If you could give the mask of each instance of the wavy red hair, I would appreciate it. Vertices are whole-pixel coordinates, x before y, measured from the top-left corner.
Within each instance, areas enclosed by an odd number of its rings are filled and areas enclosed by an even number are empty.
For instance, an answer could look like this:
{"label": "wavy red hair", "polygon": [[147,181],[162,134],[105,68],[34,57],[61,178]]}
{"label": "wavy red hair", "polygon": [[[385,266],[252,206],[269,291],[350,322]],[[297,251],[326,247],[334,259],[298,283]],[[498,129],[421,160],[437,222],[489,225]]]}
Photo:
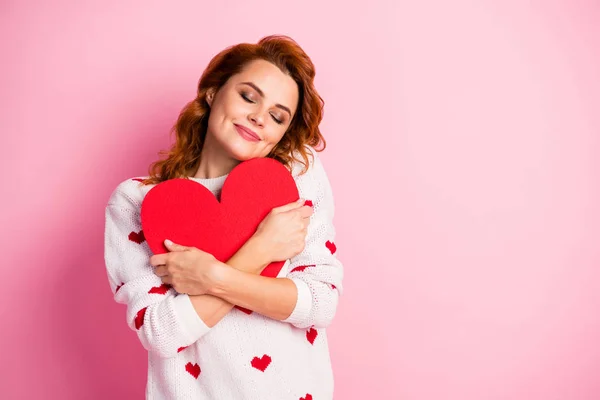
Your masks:
{"label": "wavy red hair", "polygon": [[[206,100],[206,96],[209,89],[219,90],[230,77],[242,71],[246,64],[257,59],[265,60],[275,65],[283,72],[287,74],[297,83],[299,90],[298,108],[288,129],[280,141],[267,156],[279,161],[291,170],[293,161],[297,161],[304,165],[303,173],[308,169],[310,152],[305,146],[309,146],[318,151],[323,151],[327,145],[318,125],[322,121],[324,101],[314,87],[315,68],[309,57],[293,39],[282,35],[272,35],[263,38],[255,44],[243,43],[226,48],[211,60],[199,80],[196,98],[188,103],[182,110],[172,130],[175,134],[177,140],[168,152],[163,151],[158,154],[166,154],[167,158],[154,162],[149,168],[149,178],[142,183],[147,184],[158,183],[169,179],[186,177],[194,174],[200,161],[201,151],[206,135],[210,109]],[[294,153],[300,155],[300,159],[295,157]]]}

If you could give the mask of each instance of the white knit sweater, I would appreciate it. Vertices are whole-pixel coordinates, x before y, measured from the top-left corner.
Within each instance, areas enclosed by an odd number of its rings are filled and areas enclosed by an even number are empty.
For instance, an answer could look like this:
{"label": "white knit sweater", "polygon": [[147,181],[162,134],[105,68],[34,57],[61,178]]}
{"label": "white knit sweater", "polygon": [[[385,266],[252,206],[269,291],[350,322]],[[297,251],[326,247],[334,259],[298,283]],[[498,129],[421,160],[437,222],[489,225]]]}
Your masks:
{"label": "white knit sweater", "polygon": [[[312,201],[314,210],[309,227],[304,251],[284,264],[278,278],[290,278],[298,288],[297,304],[288,319],[280,321],[266,317],[255,312],[249,315],[235,308],[210,329],[197,314],[188,295],[175,292],[172,288],[165,289],[149,262],[152,253],[143,236],[140,219],[140,208],[144,196],[154,185],[141,185],[138,178],[129,179],[119,184],[111,195],[106,210],[105,241],[105,260],[109,282],[116,302],[126,305],[126,321],[148,351],[147,399],[249,400],[325,400],[333,398],[333,377],[325,328],[332,322],[342,290],[343,266],[335,255],[334,202],[329,180],[317,153],[311,149],[314,158],[307,173],[300,175],[301,164],[294,165],[293,174],[301,197]],[[218,197],[226,176],[212,179],[189,178],[207,187]]]}

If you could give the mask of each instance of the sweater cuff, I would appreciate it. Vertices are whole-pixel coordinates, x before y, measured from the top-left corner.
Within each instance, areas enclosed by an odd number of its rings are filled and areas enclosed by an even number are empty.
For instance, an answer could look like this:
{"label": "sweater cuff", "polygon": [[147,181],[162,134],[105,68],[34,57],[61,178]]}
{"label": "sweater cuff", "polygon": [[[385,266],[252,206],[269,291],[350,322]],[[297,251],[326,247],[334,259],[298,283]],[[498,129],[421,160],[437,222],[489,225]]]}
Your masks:
{"label": "sweater cuff", "polygon": [[189,337],[187,341],[193,343],[209,331],[211,328],[207,326],[197,313],[188,294],[178,294],[173,300],[175,313],[177,318],[181,323],[181,325],[184,329],[184,333]]}
{"label": "sweater cuff", "polygon": [[298,279],[291,279],[295,284],[297,288],[298,295],[297,296],[297,301],[294,309],[289,317],[282,321],[292,324],[298,324],[308,319],[312,308],[312,296],[311,291],[306,282]]}

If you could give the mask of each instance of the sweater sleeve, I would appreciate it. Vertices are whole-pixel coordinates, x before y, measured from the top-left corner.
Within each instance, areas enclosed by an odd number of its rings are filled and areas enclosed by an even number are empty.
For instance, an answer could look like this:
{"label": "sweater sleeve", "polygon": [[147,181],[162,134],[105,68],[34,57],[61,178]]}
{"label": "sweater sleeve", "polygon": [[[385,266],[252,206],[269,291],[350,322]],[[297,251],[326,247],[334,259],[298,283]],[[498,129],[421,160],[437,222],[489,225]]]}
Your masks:
{"label": "sweater sleeve", "polygon": [[152,252],[144,238],[140,217],[140,209],[143,196],[135,181],[131,180],[121,183],[111,195],[105,210],[105,240],[104,255],[109,283],[116,302],[126,305],[126,319],[129,326],[138,336],[144,348],[165,358],[174,357],[183,348],[195,342],[210,330],[196,312],[188,295],[175,292],[169,285],[163,285],[161,279],[154,274],[154,269],[149,261]]}
{"label": "sweater sleeve", "polygon": [[299,328],[311,327],[322,328],[329,326],[335,315],[340,295],[342,294],[343,264],[337,259],[335,240],[335,228],[333,224],[334,210],[334,201],[330,183],[322,164],[316,153],[312,152],[314,157],[306,173],[298,177],[296,181],[301,197],[312,202],[314,210],[308,228],[305,247],[302,252],[290,260],[289,272],[286,277],[292,280],[297,287],[298,295],[295,307],[291,314],[284,322],[290,323]]}

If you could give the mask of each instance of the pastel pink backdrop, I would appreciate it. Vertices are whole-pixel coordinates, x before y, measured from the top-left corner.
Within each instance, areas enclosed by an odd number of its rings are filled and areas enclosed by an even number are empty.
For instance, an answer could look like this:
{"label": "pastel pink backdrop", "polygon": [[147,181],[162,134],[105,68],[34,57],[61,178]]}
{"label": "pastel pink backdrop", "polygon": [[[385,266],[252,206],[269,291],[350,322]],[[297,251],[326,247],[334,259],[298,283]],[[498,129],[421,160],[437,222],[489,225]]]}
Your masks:
{"label": "pastel pink backdrop", "polygon": [[329,147],[322,155],[336,196],[339,256],[346,265],[346,292],[329,333],[336,381],[336,399],[477,400],[590,400],[600,398],[600,245],[600,161],[600,7],[592,1],[443,1],[295,2],[234,0],[225,2],[41,1],[0,3],[0,129],[2,140],[2,255],[0,391],[4,399],[120,399],[143,398],[147,355],[125,323],[125,308],[112,300],[103,264],[104,206],[112,189],[122,180],[141,173],[171,141],[168,131],[181,107],[194,96],[196,82],[210,58],[224,47],[273,33],[290,34],[305,48],[317,66],[317,86],[327,103],[323,128]]}

